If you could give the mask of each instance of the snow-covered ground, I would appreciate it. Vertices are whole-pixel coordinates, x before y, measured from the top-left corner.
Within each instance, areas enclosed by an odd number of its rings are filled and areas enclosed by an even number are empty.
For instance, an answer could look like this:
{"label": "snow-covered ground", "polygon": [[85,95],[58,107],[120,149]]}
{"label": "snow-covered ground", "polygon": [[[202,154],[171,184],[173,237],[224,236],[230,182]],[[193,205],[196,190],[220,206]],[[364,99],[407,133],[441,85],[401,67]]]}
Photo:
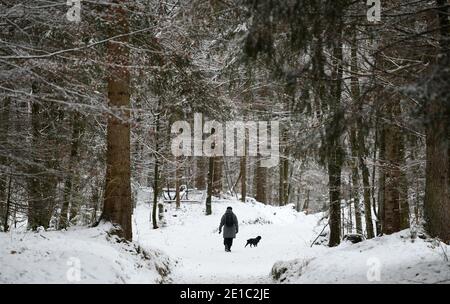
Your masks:
{"label": "snow-covered ground", "polygon": [[450,247],[433,240],[425,241],[419,238],[412,239],[409,229],[394,234],[376,238],[355,244],[346,241],[336,248],[330,249],[324,254],[313,257],[304,257],[290,261],[280,262],[274,266],[274,271],[277,275],[278,282],[291,283],[403,283],[450,283],[450,264],[446,258],[450,252]]}
{"label": "snow-covered ground", "polygon": [[14,231],[6,233],[0,233],[0,283],[136,283],[158,283],[164,280],[165,275],[169,270],[170,260],[162,252],[151,250],[142,251],[136,244],[128,243],[117,243],[115,236],[109,237],[107,231],[112,227],[106,224],[96,228],[72,228],[67,231],[56,231],[22,232]]}
{"label": "snow-covered ground", "polygon": [[[319,213],[308,215],[296,212],[291,206],[275,207],[253,202],[244,204],[234,199],[222,199],[213,201],[213,215],[205,216],[203,204],[185,204],[177,211],[174,205],[167,205],[165,217],[165,226],[155,230],[151,229],[149,223],[150,207],[145,204],[140,204],[136,207],[134,222],[137,242],[143,247],[151,249],[156,246],[178,261],[171,274],[172,281],[179,283],[379,283],[450,283],[450,264],[446,259],[450,252],[450,246],[434,241],[427,241],[417,238],[412,239],[408,229],[394,235],[381,237],[355,244],[344,242],[336,248],[329,248],[323,245],[310,246],[322,229],[325,222],[319,222],[323,214]],[[227,206],[231,206],[236,214],[240,223],[240,228],[231,253],[224,252],[222,235],[218,234],[219,221]],[[257,248],[244,248],[247,239],[262,235],[262,239]]]}
{"label": "snow-covered ground", "polygon": [[[151,229],[149,224],[150,206],[142,204],[138,205],[135,211],[135,221],[136,241],[144,248],[156,246],[178,261],[177,266],[172,271],[171,278],[176,283],[270,283],[270,270],[276,261],[296,258],[306,253],[312,254],[324,251],[324,247],[309,248],[311,242],[320,230],[315,229],[320,214],[307,216],[294,210],[291,205],[279,208],[256,203],[244,203],[234,200],[214,200],[212,208],[213,214],[206,217],[203,204],[184,204],[178,211],[173,204],[167,206],[167,211],[165,215],[166,226],[155,230]],[[240,223],[238,236],[234,241],[231,254],[224,251],[223,238],[218,232],[219,221],[227,206],[231,206],[237,216]],[[256,248],[244,247],[247,239],[257,236],[263,237]]]}
{"label": "snow-covered ground", "polygon": [[[310,245],[323,228],[322,213],[307,215],[295,211],[292,205],[276,207],[261,204],[252,200],[244,204],[233,198],[213,200],[212,215],[206,216],[203,203],[184,203],[178,211],[173,204],[167,204],[164,220],[159,229],[152,229],[150,222],[149,192],[139,191],[138,203],[133,216],[133,243],[118,243],[116,238],[106,232],[112,227],[105,225],[95,228],[71,228],[67,231],[48,231],[30,232],[14,230],[7,233],[0,233],[0,283],[208,283],[414,283],[450,283],[450,264],[447,259],[450,247],[436,241],[411,238],[409,230],[355,244],[344,242],[339,247],[329,248],[324,245]],[[240,228],[230,253],[224,252],[222,235],[218,233],[219,221],[227,206],[231,206],[238,217]],[[247,239],[262,236],[257,248],[244,247]]]}

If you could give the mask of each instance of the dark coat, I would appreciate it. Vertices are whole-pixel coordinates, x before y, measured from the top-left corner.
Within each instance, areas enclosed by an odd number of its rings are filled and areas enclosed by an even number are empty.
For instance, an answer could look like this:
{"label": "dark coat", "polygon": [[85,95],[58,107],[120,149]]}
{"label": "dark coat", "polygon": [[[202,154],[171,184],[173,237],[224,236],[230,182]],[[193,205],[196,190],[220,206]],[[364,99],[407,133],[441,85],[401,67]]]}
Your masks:
{"label": "dark coat", "polygon": [[[225,214],[222,216],[219,228],[219,231],[223,230],[222,229],[222,227],[224,227],[223,232],[223,237],[226,238],[235,238],[237,233],[238,233],[238,221],[236,216],[231,210],[227,210]],[[226,226],[225,223],[225,217],[227,213],[231,213],[233,216],[233,225],[231,226]]]}

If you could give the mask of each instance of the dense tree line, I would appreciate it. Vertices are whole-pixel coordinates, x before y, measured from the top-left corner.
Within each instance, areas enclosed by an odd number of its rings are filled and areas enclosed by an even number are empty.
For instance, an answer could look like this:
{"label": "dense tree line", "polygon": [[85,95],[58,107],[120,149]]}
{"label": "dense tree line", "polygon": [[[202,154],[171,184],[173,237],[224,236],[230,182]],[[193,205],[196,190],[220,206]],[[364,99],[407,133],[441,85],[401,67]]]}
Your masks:
{"label": "dense tree line", "polygon": [[[250,195],[262,203],[285,205],[291,203],[300,211],[326,211],[330,228],[329,246],[338,245],[345,233],[359,233],[368,238],[383,234],[390,234],[412,226],[446,242],[450,242],[450,97],[449,3],[445,0],[427,1],[381,1],[381,20],[375,23],[367,19],[366,1],[330,0],[255,1],[247,0],[215,1],[160,1],[150,0],[82,1],[79,22],[68,21],[66,1],[0,1],[0,225],[5,232],[12,226],[27,224],[29,229],[64,229],[72,225],[94,225],[103,220],[117,224],[118,234],[132,240],[131,219],[137,189],[145,185],[153,189],[152,228],[157,228],[157,208],[163,188],[176,188],[175,205],[180,208],[180,185],[206,190],[206,214],[210,214],[214,195],[230,194],[245,202]],[[280,121],[280,153],[278,165],[270,168],[261,167],[261,156],[173,156],[171,152],[171,127],[175,121],[184,120],[193,123],[195,113],[202,113],[205,121]],[[248,147],[250,138],[246,137],[243,144]]]}

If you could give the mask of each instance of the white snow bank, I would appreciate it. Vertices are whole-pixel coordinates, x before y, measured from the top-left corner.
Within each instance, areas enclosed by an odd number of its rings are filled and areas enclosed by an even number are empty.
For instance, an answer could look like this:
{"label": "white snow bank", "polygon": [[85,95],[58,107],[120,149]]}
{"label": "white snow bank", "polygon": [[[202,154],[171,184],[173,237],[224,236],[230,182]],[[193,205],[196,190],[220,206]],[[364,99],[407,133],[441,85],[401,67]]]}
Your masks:
{"label": "white snow bank", "polygon": [[168,274],[169,259],[160,252],[153,250],[144,251],[133,243],[118,243],[115,236],[108,236],[109,225],[103,225],[96,228],[72,228],[67,231],[61,231],[19,232],[15,231],[0,234],[0,283],[158,283],[164,280],[164,276]]}
{"label": "white snow bank", "polygon": [[450,283],[450,264],[446,257],[449,253],[450,246],[434,241],[424,240],[417,238],[412,240],[409,229],[392,235],[379,237],[356,244],[345,242],[337,247],[328,249],[325,254],[314,257],[308,256],[289,261],[276,262],[272,270],[272,275],[277,282],[288,283]]}

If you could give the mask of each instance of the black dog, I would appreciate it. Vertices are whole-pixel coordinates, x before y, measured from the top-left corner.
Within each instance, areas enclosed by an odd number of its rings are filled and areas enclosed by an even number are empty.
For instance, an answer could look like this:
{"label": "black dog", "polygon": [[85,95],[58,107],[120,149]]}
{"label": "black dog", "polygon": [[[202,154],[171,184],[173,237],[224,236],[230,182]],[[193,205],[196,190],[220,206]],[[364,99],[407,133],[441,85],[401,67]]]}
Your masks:
{"label": "black dog", "polygon": [[257,247],[258,242],[261,240],[261,236],[257,236],[256,238],[248,239],[247,241],[247,245],[246,243],[245,247],[250,244],[250,247],[255,246],[253,247]]}

